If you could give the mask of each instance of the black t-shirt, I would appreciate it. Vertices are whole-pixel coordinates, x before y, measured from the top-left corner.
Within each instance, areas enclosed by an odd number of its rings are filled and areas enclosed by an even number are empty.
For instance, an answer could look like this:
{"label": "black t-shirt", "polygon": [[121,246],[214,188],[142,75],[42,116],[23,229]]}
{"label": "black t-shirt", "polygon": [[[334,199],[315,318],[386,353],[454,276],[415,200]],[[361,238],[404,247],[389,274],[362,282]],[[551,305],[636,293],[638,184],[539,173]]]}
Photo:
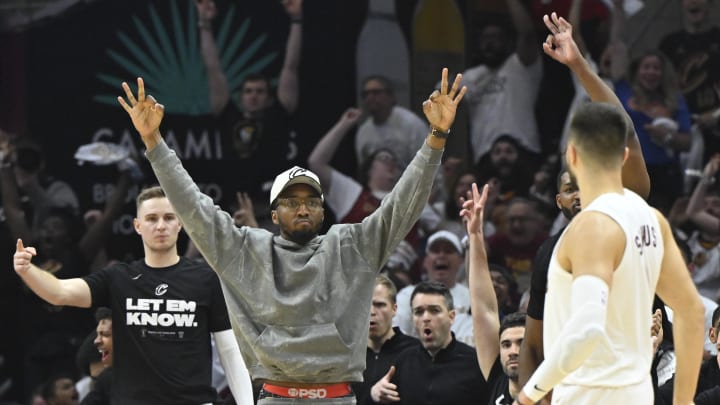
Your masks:
{"label": "black t-shirt", "polygon": [[484,404],[488,402],[488,388],[479,367],[475,349],[461,342],[456,341],[454,336],[452,342],[444,349],[438,352],[434,359],[420,344],[403,351],[396,361],[396,372],[391,381],[396,384],[400,398],[398,404],[419,405],[469,405]]}
{"label": "black t-shirt", "polygon": [[545,296],[547,289],[547,280],[548,270],[553,251],[556,244],[562,234],[562,229],[553,236],[545,240],[539,248],[533,261],[533,267],[531,275],[530,297],[527,309],[527,315],[537,320],[543,320],[543,316],[545,300]]}
{"label": "black t-shirt", "polygon": [[114,358],[113,363],[112,403],[117,405],[152,404],[195,405],[216,401],[217,393],[211,385],[211,354],[210,333],[230,329],[230,324],[219,280],[213,271],[204,263],[182,258],[177,264],[166,268],[149,268],[142,259],[129,264],[119,263],[84,277],[90,288],[93,306],[106,306],[112,308]]}
{"label": "black t-shirt", "polygon": [[280,173],[298,164],[298,155],[297,140],[290,115],[280,106],[276,103],[266,108],[258,119],[247,118],[236,106],[232,99],[227,105],[219,117],[222,133],[224,156],[230,165],[228,173],[236,173],[236,190],[245,191],[256,197],[262,196],[266,198],[273,180]]}
{"label": "black t-shirt", "polygon": [[110,367],[102,371],[93,382],[92,388],[79,404],[81,405],[109,405],[111,400],[112,374],[113,376],[112,367]]}
{"label": "black t-shirt", "polygon": [[670,34],[661,41],[660,48],[669,58],[674,65],[681,90],[685,97],[691,112],[700,113],[709,111],[720,106],[720,97],[714,87],[720,84],[720,28],[714,27],[707,31],[699,33],[690,33],[684,30],[678,31]]}
{"label": "black t-shirt", "polygon": [[512,405],[513,399],[509,392],[509,380],[502,368],[500,357],[498,356],[494,363],[487,381],[488,388],[490,393],[488,405]]}
{"label": "black t-shirt", "polygon": [[379,353],[376,353],[368,347],[366,357],[366,367],[363,373],[363,383],[353,383],[352,387],[357,399],[357,405],[371,404],[374,403],[370,395],[370,391],[373,385],[383,377],[394,363],[396,358],[406,349],[419,345],[419,341],[412,337],[403,334],[398,327],[393,327],[395,335],[384,343],[381,348]]}

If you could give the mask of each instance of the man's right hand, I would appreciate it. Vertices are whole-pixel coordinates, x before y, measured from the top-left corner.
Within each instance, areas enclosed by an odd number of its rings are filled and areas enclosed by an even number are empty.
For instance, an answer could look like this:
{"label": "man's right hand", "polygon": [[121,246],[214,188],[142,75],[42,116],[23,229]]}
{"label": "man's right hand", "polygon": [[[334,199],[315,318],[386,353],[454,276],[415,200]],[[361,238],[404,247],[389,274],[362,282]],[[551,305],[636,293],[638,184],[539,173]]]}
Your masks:
{"label": "man's right hand", "polygon": [[457,75],[451,87],[448,91],[448,69],[443,67],[440,90],[435,90],[422,105],[425,116],[432,127],[443,132],[448,132],[455,118],[457,106],[462,99],[467,89],[465,86],[458,90],[462,77],[461,73]]}
{"label": "man's right hand", "polygon": [[204,22],[208,22],[214,19],[217,13],[216,5],[213,0],[196,0],[195,4],[197,9],[198,16],[198,20]]}
{"label": "man's right hand", "polygon": [[551,33],[547,36],[546,40],[543,44],[543,49],[546,54],[557,61],[570,67],[583,60],[582,55],[573,38],[572,33],[572,25],[562,17],[558,17],[554,11],[551,16],[545,15],[543,18],[544,23]]}
{"label": "man's right hand", "polygon": [[17,274],[21,275],[25,273],[30,269],[32,257],[37,255],[36,249],[33,247],[24,247],[22,240],[18,238],[16,246],[16,251],[13,258],[14,268]]}
{"label": "man's right hand", "polygon": [[282,0],[281,2],[287,14],[292,18],[302,18],[302,0]]}
{"label": "man's right hand", "polygon": [[126,102],[122,97],[118,97],[118,101],[129,115],[135,128],[140,134],[146,146],[153,143],[153,137],[159,137],[159,127],[164,115],[164,106],[160,104],[151,96],[145,96],[144,82],[142,78],[137,78],[138,88],[137,100],[134,96],[129,86],[126,82],[122,82],[122,87],[129,102]]}
{"label": "man's right hand", "polygon": [[371,389],[371,396],[373,401],[376,402],[385,404],[401,401],[397,390],[397,386],[390,382],[395,372],[395,366],[391,366],[387,374],[375,384]]}

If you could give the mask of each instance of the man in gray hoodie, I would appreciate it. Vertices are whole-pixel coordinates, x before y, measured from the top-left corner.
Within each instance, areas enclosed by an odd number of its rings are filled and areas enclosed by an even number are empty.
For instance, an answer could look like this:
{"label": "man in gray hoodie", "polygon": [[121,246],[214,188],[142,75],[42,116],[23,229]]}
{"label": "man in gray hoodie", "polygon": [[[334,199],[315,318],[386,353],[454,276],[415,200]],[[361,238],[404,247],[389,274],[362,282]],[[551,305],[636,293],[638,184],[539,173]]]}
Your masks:
{"label": "man in gray hoodie", "polygon": [[450,88],[444,68],[440,89],[433,92],[423,104],[424,113],[430,125],[428,137],[392,191],[387,195],[378,209],[361,223],[333,225],[325,235],[317,235],[324,219],[322,188],[316,175],[306,169],[295,167],[277,176],[271,190],[272,221],[280,227],[279,237],[262,229],[235,226],[230,215],[215,206],[211,198],[202,194],[163,139],[159,130],[165,108],[150,96],[146,97],[143,80],[139,77],[137,99],[125,82],[123,88],[128,101],[119,96],[118,100],[130,116],[147,149],[146,154],[161,185],[192,240],[222,281],[233,330],[244,355],[253,380],[263,383],[259,405],[282,404],[300,399],[329,404],[355,404],[349,382],[361,381],[364,367],[370,303],[376,274],[419,217],[429,195],[456,109],[466,90],[458,88],[462,76],[458,74]]}

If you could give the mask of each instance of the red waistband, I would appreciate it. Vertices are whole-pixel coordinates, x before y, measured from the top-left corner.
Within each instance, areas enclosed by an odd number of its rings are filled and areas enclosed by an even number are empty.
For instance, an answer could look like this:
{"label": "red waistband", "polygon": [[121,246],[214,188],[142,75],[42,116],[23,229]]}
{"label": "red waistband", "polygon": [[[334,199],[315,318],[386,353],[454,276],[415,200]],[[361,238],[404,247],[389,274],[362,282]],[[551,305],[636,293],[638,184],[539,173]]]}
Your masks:
{"label": "red waistband", "polygon": [[286,387],[265,383],[262,388],[266,391],[273,394],[288,398],[309,399],[336,398],[346,396],[352,394],[352,391],[348,383],[340,383],[310,388],[300,387]]}

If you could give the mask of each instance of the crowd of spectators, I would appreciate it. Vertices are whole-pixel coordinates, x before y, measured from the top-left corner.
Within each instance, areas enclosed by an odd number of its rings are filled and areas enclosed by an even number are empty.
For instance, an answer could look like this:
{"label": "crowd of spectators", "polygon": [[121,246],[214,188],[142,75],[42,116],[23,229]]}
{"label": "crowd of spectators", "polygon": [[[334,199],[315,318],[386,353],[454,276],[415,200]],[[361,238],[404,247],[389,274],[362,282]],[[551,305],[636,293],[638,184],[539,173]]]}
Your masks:
{"label": "crowd of spectators", "polygon": [[[462,82],[468,86],[465,113],[469,114],[468,160],[449,156],[439,171],[433,193],[421,217],[382,270],[393,284],[381,280],[383,299],[395,306],[393,324],[398,335],[418,336],[420,332],[412,322],[411,298],[420,293],[423,299],[446,297],[454,314],[446,326],[458,343],[474,345],[465,259],[465,226],[458,213],[471,183],[490,184],[484,230],[499,318],[525,309],[520,299],[528,294],[538,248],[570,221],[569,208],[578,205],[576,191],[563,189],[571,180],[562,174],[564,132],[549,140],[540,139],[536,113],[545,66],[552,62],[542,57],[539,9],[520,0],[507,0],[508,24],[490,24],[482,29],[476,44],[481,64],[467,67]],[[567,0],[568,20],[576,27],[576,41],[587,58],[616,93],[633,122],[651,180],[649,202],[669,218],[687,261],[688,269],[706,305],[708,335],[702,390],[697,403],[712,403],[712,390],[719,391],[717,338],[720,328],[720,183],[720,27],[711,21],[713,0],[682,0],[683,29],[660,38],[653,49],[636,50],[624,42],[627,18],[623,1]],[[361,91],[362,106],[349,106],[307,156],[290,157],[271,145],[290,143],[291,115],[297,110],[302,13],[288,8],[291,29],[274,104],[269,81],[263,75],[248,75],[241,88],[242,105],[236,106],[218,62],[211,23],[216,14],[212,0],[197,2],[201,51],[207,73],[213,111],[234,135],[234,146],[245,155],[242,165],[258,164],[257,177],[247,182],[246,194],[238,194],[238,207],[221,207],[233,213],[238,226],[269,227],[269,208],[257,204],[263,180],[297,163],[316,172],[324,188],[326,206],[338,223],[359,222],[379,206],[427,135],[428,127],[414,112],[395,104],[393,83],[380,75],[364,78]],[[2,243],[12,247],[19,237],[42,252],[34,263],[60,278],[81,277],[110,264],[103,247],[114,242],[110,224],[119,214],[133,180],[126,168],[119,168],[114,193],[103,210],[83,213],[70,181],[54,178],[45,161],[42,146],[30,138],[0,131],[0,190],[2,201]],[[53,306],[44,302],[15,280],[19,292],[9,298],[18,312],[16,330],[23,340],[22,370],[8,370],[0,352],[0,378],[23,387],[18,403],[74,405],[82,399],[74,387],[82,375],[93,375],[89,366],[80,370],[74,363],[87,334],[97,328],[96,346],[103,348],[101,330],[89,310]],[[659,387],[672,379],[673,365],[669,315],[661,319],[666,343],[658,348]],[[336,153],[344,137],[354,138],[357,172],[345,174],[330,164],[345,158]],[[493,341],[493,355],[467,375],[488,378],[499,350]],[[576,82],[576,94],[566,115],[589,97]],[[368,351],[380,352],[384,339],[372,345],[372,325]],[[388,370],[373,370],[376,383]],[[7,388],[0,380],[0,403]],[[362,400],[371,401],[367,385]],[[437,290],[434,283],[441,283],[449,291]],[[199,255],[191,246],[187,255]],[[583,18],[594,10],[593,19]]]}

